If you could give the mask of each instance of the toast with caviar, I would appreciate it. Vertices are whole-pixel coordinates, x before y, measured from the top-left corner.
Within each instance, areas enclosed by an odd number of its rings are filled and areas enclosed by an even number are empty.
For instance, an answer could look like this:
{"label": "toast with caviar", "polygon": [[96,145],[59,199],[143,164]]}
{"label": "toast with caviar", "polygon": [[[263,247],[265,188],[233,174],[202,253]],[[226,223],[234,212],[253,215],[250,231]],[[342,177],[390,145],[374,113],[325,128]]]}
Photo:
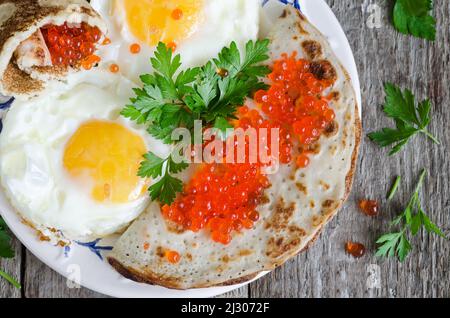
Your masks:
{"label": "toast with caviar", "polygon": [[100,17],[85,0],[0,0],[0,94],[22,98],[29,98],[35,96],[40,92],[52,81],[63,81],[69,73],[78,71],[83,68],[88,69],[98,62],[94,54],[96,46],[106,32],[106,26]]}
{"label": "toast with caviar", "polygon": [[255,125],[277,122],[290,133],[282,134],[280,165],[278,173],[263,175],[245,166],[208,166],[193,173],[183,193],[169,207],[153,202],[143,215],[120,237],[108,259],[110,264],[124,276],[135,281],[178,289],[200,288],[241,283],[251,280],[261,273],[272,270],[307,248],[318,236],[323,227],[337,214],[351,190],[361,135],[361,127],[356,97],[350,78],[323,35],[299,12],[288,6],[270,33],[270,66],[272,71],[267,80],[271,88],[256,93],[254,99],[236,113],[238,124]]}

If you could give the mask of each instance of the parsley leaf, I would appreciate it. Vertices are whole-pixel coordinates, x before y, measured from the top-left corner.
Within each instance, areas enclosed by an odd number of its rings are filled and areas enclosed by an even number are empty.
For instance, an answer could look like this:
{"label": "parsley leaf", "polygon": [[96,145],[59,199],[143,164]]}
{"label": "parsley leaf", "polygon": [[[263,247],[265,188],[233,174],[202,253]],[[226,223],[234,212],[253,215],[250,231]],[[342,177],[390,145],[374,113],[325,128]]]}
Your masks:
{"label": "parsley leaf", "polygon": [[249,41],[246,45],[245,57],[242,62],[239,50],[235,42],[232,42],[229,48],[224,48],[220,53],[218,58],[213,61],[218,68],[227,70],[230,77],[234,77],[238,75],[244,75],[248,77],[255,76],[262,77],[270,73],[269,68],[256,64],[269,60],[268,51],[269,40],[265,39],[257,42]]}
{"label": "parsley leaf", "polygon": [[415,98],[411,91],[406,89],[403,93],[400,88],[390,83],[386,83],[385,87],[386,97],[384,111],[387,116],[394,119],[396,124],[396,128],[384,128],[380,131],[371,133],[367,136],[381,147],[386,147],[394,145],[389,154],[393,155],[400,151],[415,134],[419,133],[424,134],[434,142],[439,145],[439,141],[432,135],[426,129],[430,122],[430,116],[431,104],[428,99],[416,105]]}
{"label": "parsley leaf", "polygon": [[222,140],[226,140],[229,136],[228,132],[234,127],[227,121],[227,120],[222,117],[217,117],[214,124],[214,128],[216,128],[217,129]]}
{"label": "parsley leaf", "polygon": [[[267,87],[260,78],[270,73],[269,67],[260,64],[269,59],[269,40],[261,41],[249,41],[245,47],[245,51],[242,55],[236,43],[232,42],[229,47],[223,48],[217,58],[210,61],[200,67],[180,70],[182,64],[180,55],[173,55],[172,50],[162,43],[158,44],[155,54],[150,60],[154,71],[154,74],[145,74],[140,77],[143,87],[134,90],[136,96],[130,99],[131,103],[122,110],[121,115],[132,120],[141,125],[147,125],[147,130],[149,134],[167,144],[177,143],[172,138],[172,133],[175,128],[182,127],[193,130],[195,120],[202,120],[207,126],[212,126],[223,132],[232,127],[228,121],[234,119],[237,108],[245,103],[245,98],[251,96],[255,91]],[[171,155],[165,159],[159,158],[151,153],[145,155],[139,170],[139,177],[158,179],[149,189],[152,200],[158,199],[162,202],[168,204],[172,203],[178,192],[182,191],[183,185],[181,181],[171,175],[185,170],[188,166],[185,162],[175,163]]]}
{"label": "parsley leaf", "polygon": [[163,171],[164,165],[166,161],[165,160],[158,157],[154,154],[150,152],[143,156],[145,160],[142,162],[140,168],[138,172],[138,176],[145,178],[147,177],[156,178],[163,174]]}
{"label": "parsley leaf", "polygon": [[436,37],[436,20],[430,14],[430,12],[433,8],[433,0],[396,0],[394,7],[393,18],[393,22],[395,27],[399,32],[434,41]]}
{"label": "parsley leaf", "polygon": [[183,161],[178,163],[173,160],[173,156],[171,156],[170,155],[168,164],[169,164],[168,168],[170,173],[176,174],[180,172],[181,172],[189,167],[189,164]]}
{"label": "parsley leaf", "polygon": [[172,58],[172,50],[165,45],[164,43],[160,42],[157,47],[154,58],[151,58],[151,62],[154,69],[160,73],[166,79],[172,79],[172,78],[178,69],[181,65],[181,58],[179,54]]}
{"label": "parsley leaf", "polygon": [[170,205],[174,200],[177,193],[182,191],[183,187],[182,181],[176,178],[171,176],[170,174],[166,173],[158,182],[150,186],[149,190],[152,201],[153,200],[159,199],[162,203]]}
{"label": "parsley leaf", "polygon": [[376,256],[383,257],[393,257],[397,255],[398,259],[402,262],[404,261],[412,249],[411,243],[409,242],[407,232],[409,231],[412,236],[416,236],[422,227],[429,233],[434,233],[442,237],[446,238],[445,234],[430,220],[423,210],[419,197],[419,193],[426,175],[426,170],[423,170],[421,174],[417,185],[413,195],[403,213],[396,218],[391,223],[392,226],[398,226],[403,222],[400,232],[389,233],[382,236],[375,242],[380,245],[376,253]]}
{"label": "parsley leaf", "polygon": [[396,193],[400,184],[401,180],[401,176],[397,176],[397,177],[391,189],[388,194],[387,199],[388,201],[392,200]]}
{"label": "parsley leaf", "polygon": [[148,190],[153,201],[154,200],[159,199],[162,203],[171,204],[175,198],[177,193],[182,191],[183,187],[183,183],[179,180],[170,174],[176,174],[188,168],[188,164],[184,162],[178,163],[174,161],[172,155],[165,159],[161,158],[150,152],[143,156],[145,157],[141,163],[138,175],[143,178],[151,178],[155,179],[160,178],[157,182],[150,186]]}

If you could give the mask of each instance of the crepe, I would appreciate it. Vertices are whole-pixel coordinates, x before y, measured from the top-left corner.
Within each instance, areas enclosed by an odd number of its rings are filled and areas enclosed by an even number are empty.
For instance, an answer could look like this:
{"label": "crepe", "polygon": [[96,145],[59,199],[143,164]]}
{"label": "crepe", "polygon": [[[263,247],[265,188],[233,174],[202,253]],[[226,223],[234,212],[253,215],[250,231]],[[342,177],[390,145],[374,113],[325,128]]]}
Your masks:
{"label": "crepe", "polygon": [[[72,24],[85,22],[92,26],[97,26],[105,35],[106,26],[98,14],[93,10],[88,2],[84,0],[0,0],[0,94],[22,98],[30,98],[42,91],[50,81],[59,81],[64,80],[68,73],[78,71],[78,68],[62,67],[53,67],[45,46],[40,38],[40,28],[48,24],[61,25],[65,22]],[[39,66],[34,66],[34,62],[39,62]]]}
{"label": "crepe", "polygon": [[[350,192],[356,163],[361,131],[357,101],[349,75],[340,63],[323,35],[299,12],[292,7],[288,7],[275,25],[270,37],[270,53],[272,61],[280,58],[283,53],[297,52],[299,56],[313,61],[313,72],[317,78],[336,79],[331,91],[334,98],[329,104],[336,114],[334,129],[319,140],[317,154],[311,157],[310,165],[305,169],[298,169],[293,165],[282,166],[277,174],[268,176],[272,185],[266,192],[266,201],[257,208],[261,217],[254,228],[235,235],[230,244],[224,245],[213,242],[206,230],[196,233],[188,231],[180,233],[170,229],[161,214],[159,204],[153,203],[148,209],[124,234],[118,241],[108,259],[111,265],[124,276],[136,281],[178,289],[188,289],[240,283],[253,279],[261,272],[272,270],[308,247],[317,237],[324,225],[337,213]],[[178,264],[170,264],[164,257],[163,250],[175,250],[182,256]],[[141,247],[147,243],[147,250]]]}

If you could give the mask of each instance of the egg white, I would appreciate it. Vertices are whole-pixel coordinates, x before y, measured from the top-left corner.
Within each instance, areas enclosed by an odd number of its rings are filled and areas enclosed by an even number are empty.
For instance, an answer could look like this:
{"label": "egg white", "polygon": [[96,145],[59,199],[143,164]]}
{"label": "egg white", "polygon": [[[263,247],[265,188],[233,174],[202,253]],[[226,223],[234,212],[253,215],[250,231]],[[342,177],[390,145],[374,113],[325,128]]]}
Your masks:
{"label": "egg white", "polygon": [[[72,79],[72,88],[64,93],[55,92],[51,95],[42,96],[31,101],[18,101],[13,104],[4,121],[3,130],[0,135],[0,177],[3,188],[12,205],[22,217],[38,229],[52,228],[61,231],[66,239],[85,241],[103,237],[121,230],[137,217],[149,203],[148,195],[137,196],[133,201],[121,204],[96,202],[91,196],[89,187],[81,187],[69,175],[63,166],[63,156],[66,144],[81,124],[91,120],[104,120],[118,123],[140,136],[145,142],[147,149],[162,157],[167,156],[170,152],[167,146],[148,135],[144,127],[139,127],[118,114],[132,95],[132,83],[118,76],[92,71],[87,79]],[[83,80],[88,83],[77,83]]]}
{"label": "egg white", "polygon": [[[201,24],[197,26],[196,31],[188,38],[177,44],[176,53],[181,55],[182,63],[182,68],[202,65],[212,58],[216,57],[222,48],[234,41],[238,44],[239,48],[244,49],[246,41],[257,39],[259,29],[260,0],[206,0],[202,13],[203,17]],[[113,63],[118,64],[122,75],[138,83],[140,74],[151,73],[150,57],[154,54],[155,48],[141,42],[134,37],[127,24],[124,12],[118,14],[113,10],[114,0],[92,0],[91,4],[100,14],[108,26],[108,37],[112,40],[110,45],[100,47],[97,53],[102,59],[101,67],[107,68]],[[134,43],[139,43],[142,51],[138,54],[130,54],[130,46]]]}

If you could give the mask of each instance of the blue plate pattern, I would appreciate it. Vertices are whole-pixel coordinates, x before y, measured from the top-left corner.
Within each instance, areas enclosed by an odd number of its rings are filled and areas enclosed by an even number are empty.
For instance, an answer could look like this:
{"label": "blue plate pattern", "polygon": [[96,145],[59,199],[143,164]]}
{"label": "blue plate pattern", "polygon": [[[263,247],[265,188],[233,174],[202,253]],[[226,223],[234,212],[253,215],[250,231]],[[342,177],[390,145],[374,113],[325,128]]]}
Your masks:
{"label": "blue plate pattern", "polygon": [[[101,241],[101,239],[97,239],[97,240],[91,242],[85,243],[79,242],[75,242],[79,245],[83,247],[87,247],[92,252],[100,258],[100,260],[103,260],[103,257],[101,253],[103,251],[110,251],[114,248],[111,246],[100,246],[96,245]],[[69,249],[66,254],[66,250],[65,251],[65,255],[69,255],[68,254],[69,251],[70,253],[70,249]]]}
{"label": "blue plate pattern", "polygon": [[[300,3],[299,5],[299,0],[277,0],[280,2],[287,5],[291,5],[295,7],[296,9],[301,10]],[[264,6],[271,0],[263,0],[263,1],[262,5]]]}
{"label": "blue plate pattern", "polygon": [[13,102],[14,100],[14,98],[10,98],[10,99],[3,103],[0,103],[0,110],[5,110],[9,108]]}

